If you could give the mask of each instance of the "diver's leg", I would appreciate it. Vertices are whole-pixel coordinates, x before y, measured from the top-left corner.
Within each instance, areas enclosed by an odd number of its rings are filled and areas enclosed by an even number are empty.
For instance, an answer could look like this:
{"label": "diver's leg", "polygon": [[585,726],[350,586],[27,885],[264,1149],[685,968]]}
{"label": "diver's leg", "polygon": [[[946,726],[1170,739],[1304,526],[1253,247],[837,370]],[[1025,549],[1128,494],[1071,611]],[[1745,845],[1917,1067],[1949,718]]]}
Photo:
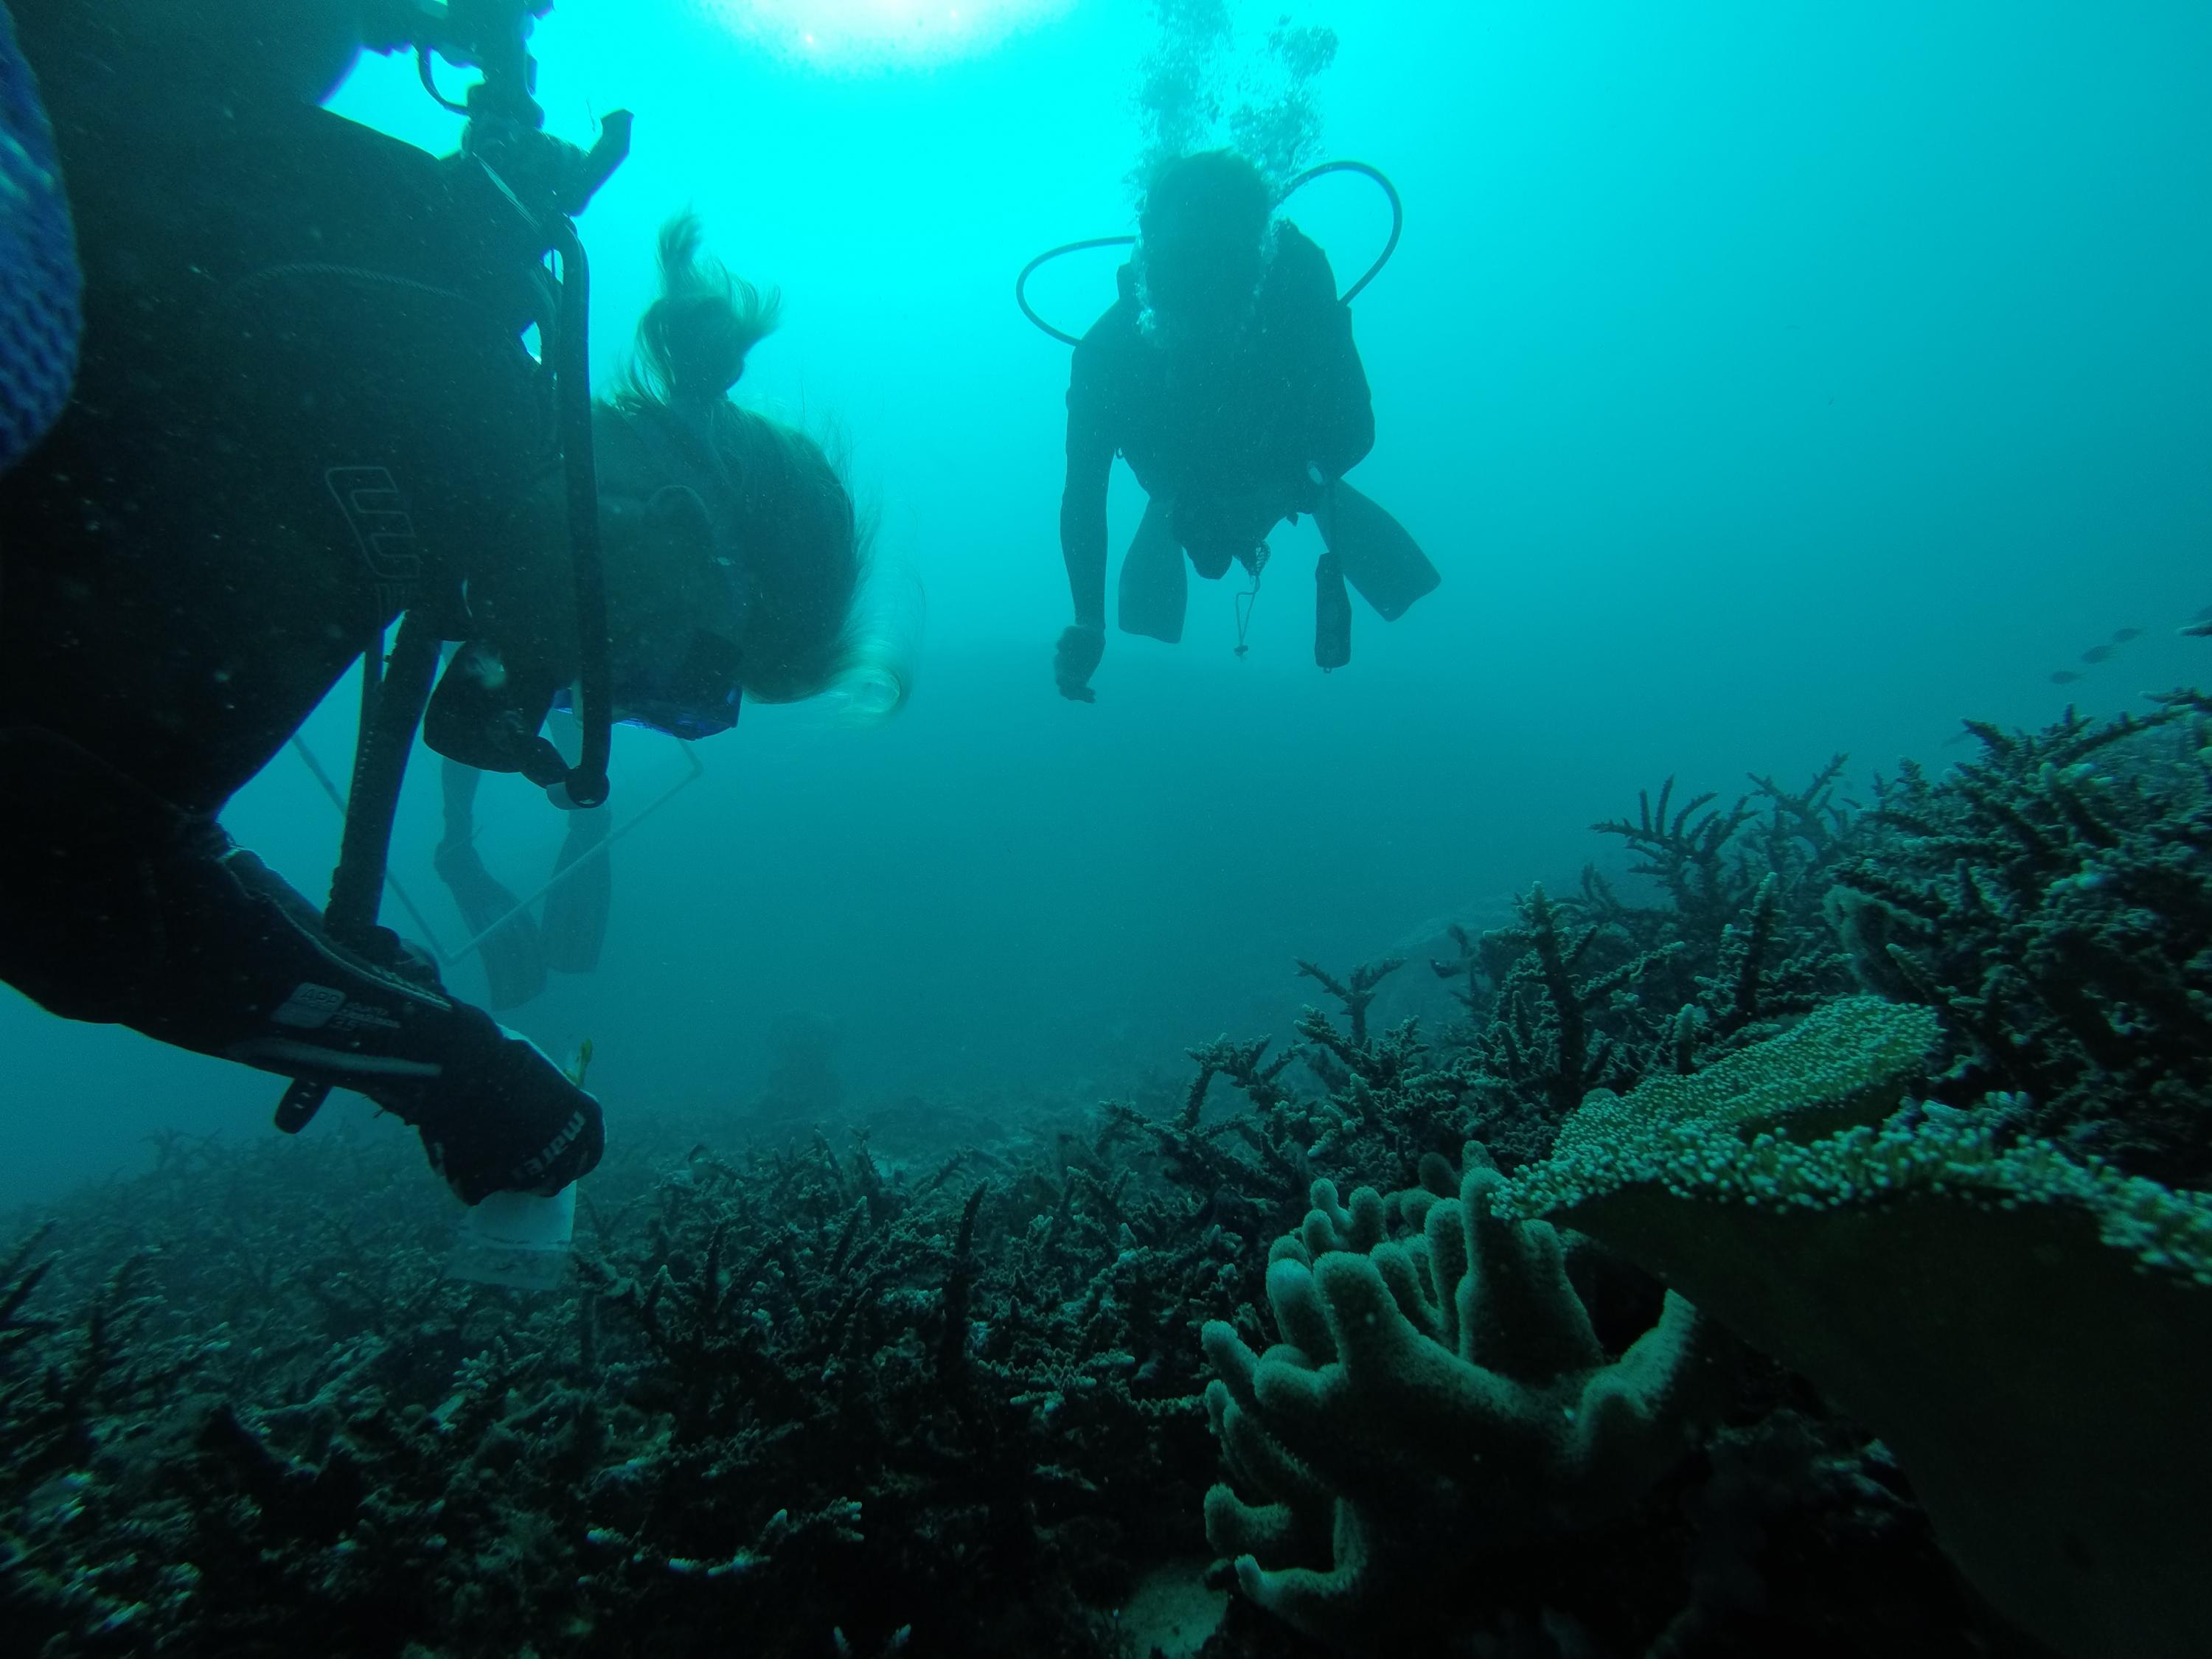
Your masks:
{"label": "diver's leg", "polygon": [[[612,827],[612,809],[604,805],[569,813],[563,843],[556,857],[554,884],[545,896],[540,932],[545,963],[551,971],[585,975],[597,969],[611,905],[611,860],[605,844]],[[581,731],[572,710],[557,710],[548,721],[550,737],[571,765],[581,752]]]}
{"label": "diver's leg", "polygon": [[1182,548],[1171,526],[1173,507],[1155,496],[1148,499],[1142,521],[1123,559],[1118,582],[1117,622],[1122,631],[1174,643],[1181,641],[1188,593]]}
{"label": "diver's leg", "polygon": [[544,990],[548,966],[538,926],[514,894],[489,873],[474,844],[473,805],[483,775],[476,769],[447,757],[441,767],[446,832],[434,854],[434,866],[447,885],[477,948],[487,977],[489,1003],[495,1009],[514,1008],[532,1000]]}
{"label": "diver's leg", "polygon": [[611,860],[605,844],[612,825],[611,810],[604,805],[569,814],[567,831],[556,865],[556,882],[545,896],[541,932],[547,966],[555,972],[585,975],[596,969],[606,933],[611,902]]}

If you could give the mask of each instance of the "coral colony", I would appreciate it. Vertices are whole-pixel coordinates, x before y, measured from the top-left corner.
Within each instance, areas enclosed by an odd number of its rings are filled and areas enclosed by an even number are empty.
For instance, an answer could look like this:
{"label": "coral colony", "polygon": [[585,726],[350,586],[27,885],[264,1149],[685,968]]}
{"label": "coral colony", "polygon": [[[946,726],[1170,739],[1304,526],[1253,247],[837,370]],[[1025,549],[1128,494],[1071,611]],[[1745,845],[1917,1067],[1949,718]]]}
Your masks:
{"label": "coral colony", "polygon": [[1429,969],[1298,967],[1335,1011],[1306,1010],[1292,1042],[1208,1042],[1179,1100],[909,1109],[896,1154],[874,1147],[823,1066],[785,1057],[751,1148],[723,1121],[632,1123],[584,1193],[571,1282],[532,1296],[442,1277],[438,1201],[407,1139],[363,1121],[322,1143],[163,1141],[151,1172],[22,1220],[0,1271],[0,1618],[15,1654],[558,1656],[668,1654],[1650,1656],[2008,1655],[2184,1659],[2212,1652],[2212,1451],[2200,1401],[2212,1332],[2212,699],[2183,692],[2136,716],[2019,733],[1972,726],[1980,755],[1939,777],[1911,767],[1850,801],[1840,757],[1798,790],[1762,777],[1734,805],[1662,789],[1600,830],[1632,854],[1622,877],[1521,896],[1505,927],[1455,929]]}

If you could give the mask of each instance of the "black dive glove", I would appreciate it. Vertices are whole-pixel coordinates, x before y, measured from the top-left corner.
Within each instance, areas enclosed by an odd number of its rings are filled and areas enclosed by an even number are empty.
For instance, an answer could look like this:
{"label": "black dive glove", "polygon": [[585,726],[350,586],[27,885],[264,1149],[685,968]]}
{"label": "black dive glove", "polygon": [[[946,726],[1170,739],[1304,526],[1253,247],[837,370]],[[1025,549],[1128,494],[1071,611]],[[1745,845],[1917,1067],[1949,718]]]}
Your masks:
{"label": "black dive glove", "polygon": [[1089,683],[1103,657],[1104,632],[1102,623],[1079,622],[1064,630],[1055,649],[1054,678],[1060,696],[1074,702],[1095,702],[1096,696]]}
{"label": "black dive glove", "polygon": [[456,1013],[480,1024],[462,1063],[449,1065],[435,1082],[415,1090],[378,1091],[377,1099],[416,1127],[433,1166],[464,1201],[473,1206],[495,1191],[511,1190],[550,1195],[596,1168],[605,1147],[601,1107],[528,1040],[505,1030],[477,1010],[456,1007]]}

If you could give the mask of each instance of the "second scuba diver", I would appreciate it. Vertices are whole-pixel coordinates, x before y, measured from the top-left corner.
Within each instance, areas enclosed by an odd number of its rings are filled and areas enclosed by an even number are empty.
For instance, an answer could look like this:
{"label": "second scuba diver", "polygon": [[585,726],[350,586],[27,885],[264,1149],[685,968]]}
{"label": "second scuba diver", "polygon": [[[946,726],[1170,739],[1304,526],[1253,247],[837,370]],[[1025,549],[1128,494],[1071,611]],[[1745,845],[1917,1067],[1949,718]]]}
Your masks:
{"label": "second scuba diver", "polygon": [[[611,854],[607,844],[614,815],[607,805],[568,812],[564,838],[536,914],[490,872],[478,849],[475,805],[483,773],[447,757],[440,769],[445,831],[434,854],[434,866],[460,912],[486,974],[488,1006],[495,1012],[520,1006],[543,994],[550,974],[585,975],[596,970],[605,935],[612,899]],[[565,760],[581,745],[574,715],[562,709],[550,722]]]}
{"label": "second scuba diver", "polygon": [[[459,645],[424,718],[425,739],[454,760],[551,784],[568,770],[540,728],[580,672],[562,473],[542,372],[523,346],[536,258],[497,238],[501,203],[468,158],[438,159],[313,106],[378,32],[392,6],[237,0],[205,8],[15,0],[25,55],[40,75],[76,216],[85,281],[82,355],[74,398],[58,423],[0,486],[0,976],[59,1015],[125,1024],[159,1040],[299,1080],[356,1090],[417,1128],[434,1169],[469,1203],[501,1189],[552,1192],[594,1167],[605,1140],[599,1106],[532,1044],[447,993],[428,963],[387,931],[342,942],[312,904],[224,833],[217,817],[402,609]],[[728,728],[742,696],[786,702],[827,690],[869,648],[854,623],[868,556],[848,491],[817,445],[726,397],[774,310],[706,259],[688,217],[661,234],[662,294],[640,323],[638,369],[620,395],[592,404],[615,714],[692,738]]]}
{"label": "second scuba diver", "polygon": [[1104,643],[1108,482],[1115,453],[1126,459],[1149,500],[1117,584],[1121,629],[1173,642],[1181,639],[1187,595],[1186,564],[1213,580],[1240,562],[1256,580],[1269,532],[1285,518],[1313,512],[1329,549],[1317,569],[1316,660],[1328,669],[1349,660],[1347,578],[1380,613],[1393,619],[1437,582],[1437,572],[1395,520],[1340,480],[1373,447],[1374,423],[1369,387],[1326,254],[1291,223],[1274,219],[1276,199],[1259,170],[1242,155],[1222,149],[1184,156],[1162,167],[1146,195],[1134,260],[1120,273],[1121,297],[1076,345],[1071,374],[1060,539],[1076,617],[1060,639],[1054,668],[1061,696],[1088,702]]}

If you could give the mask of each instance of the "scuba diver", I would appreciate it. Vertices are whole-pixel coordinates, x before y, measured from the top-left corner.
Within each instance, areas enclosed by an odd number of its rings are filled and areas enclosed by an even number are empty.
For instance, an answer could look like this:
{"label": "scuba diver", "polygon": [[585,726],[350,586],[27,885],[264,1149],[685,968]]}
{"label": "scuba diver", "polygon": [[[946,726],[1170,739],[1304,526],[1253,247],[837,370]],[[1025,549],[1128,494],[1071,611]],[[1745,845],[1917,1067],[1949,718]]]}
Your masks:
{"label": "scuba diver", "polygon": [[[584,253],[568,222],[619,160],[627,116],[587,155],[538,131],[521,41],[543,0],[424,8],[400,3],[13,0],[25,57],[39,74],[76,221],[85,319],[75,393],[59,421],[0,485],[0,976],[58,1015],[111,1024],[293,1079],[277,1121],[296,1129],[331,1086],[354,1089],[416,1128],[435,1170],[469,1204],[501,1190],[552,1193],[595,1166],[605,1141],[600,1107],[532,1044],[449,994],[422,956],[374,921],[400,769],[415,738],[475,769],[518,772],[578,806],[604,799],[606,722],[628,718],[692,737],[729,728],[742,696],[783,702],[824,690],[872,647],[854,620],[869,552],[845,484],[811,441],[739,408],[726,396],[774,310],[701,254],[697,224],[680,218],[661,234],[662,291],[639,324],[639,365],[617,396],[592,402],[581,376]],[[368,708],[332,899],[321,913],[222,830],[217,815],[357,662]],[[425,19],[455,30],[434,47],[447,62],[483,68],[462,154],[441,159],[315,107],[363,49],[415,45]],[[586,760],[572,768],[541,730],[560,702],[581,700]],[[459,647],[430,693],[442,641]]]}
{"label": "scuba diver", "polygon": [[[611,904],[611,807],[603,805],[568,813],[566,832],[537,915],[489,871],[477,848],[475,805],[484,773],[447,757],[440,769],[445,832],[434,853],[434,866],[462,915],[486,975],[488,1006],[495,1012],[521,1006],[544,993],[550,973],[587,975],[597,969]],[[550,725],[565,761],[580,748],[580,734],[569,711],[556,710]]]}
{"label": "scuba diver", "polygon": [[1328,670],[1350,660],[1346,579],[1389,620],[1437,585],[1437,573],[1395,520],[1340,480],[1373,447],[1374,426],[1369,387],[1326,254],[1289,221],[1274,219],[1278,200],[1255,165],[1231,150],[1184,155],[1162,167],[1146,195],[1133,260],[1119,272],[1120,298],[1076,344],[1071,373],[1060,538],[1076,617],[1058,641],[1054,678],[1062,696],[1089,702],[1104,641],[1108,482],[1115,453],[1126,459],[1149,500],[1120,572],[1118,622],[1124,631],[1179,641],[1188,593],[1185,562],[1210,580],[1241,563],[1256,585],[1274,525],[1310,511],[1328,546],[1317,568],[1316,661]]}

